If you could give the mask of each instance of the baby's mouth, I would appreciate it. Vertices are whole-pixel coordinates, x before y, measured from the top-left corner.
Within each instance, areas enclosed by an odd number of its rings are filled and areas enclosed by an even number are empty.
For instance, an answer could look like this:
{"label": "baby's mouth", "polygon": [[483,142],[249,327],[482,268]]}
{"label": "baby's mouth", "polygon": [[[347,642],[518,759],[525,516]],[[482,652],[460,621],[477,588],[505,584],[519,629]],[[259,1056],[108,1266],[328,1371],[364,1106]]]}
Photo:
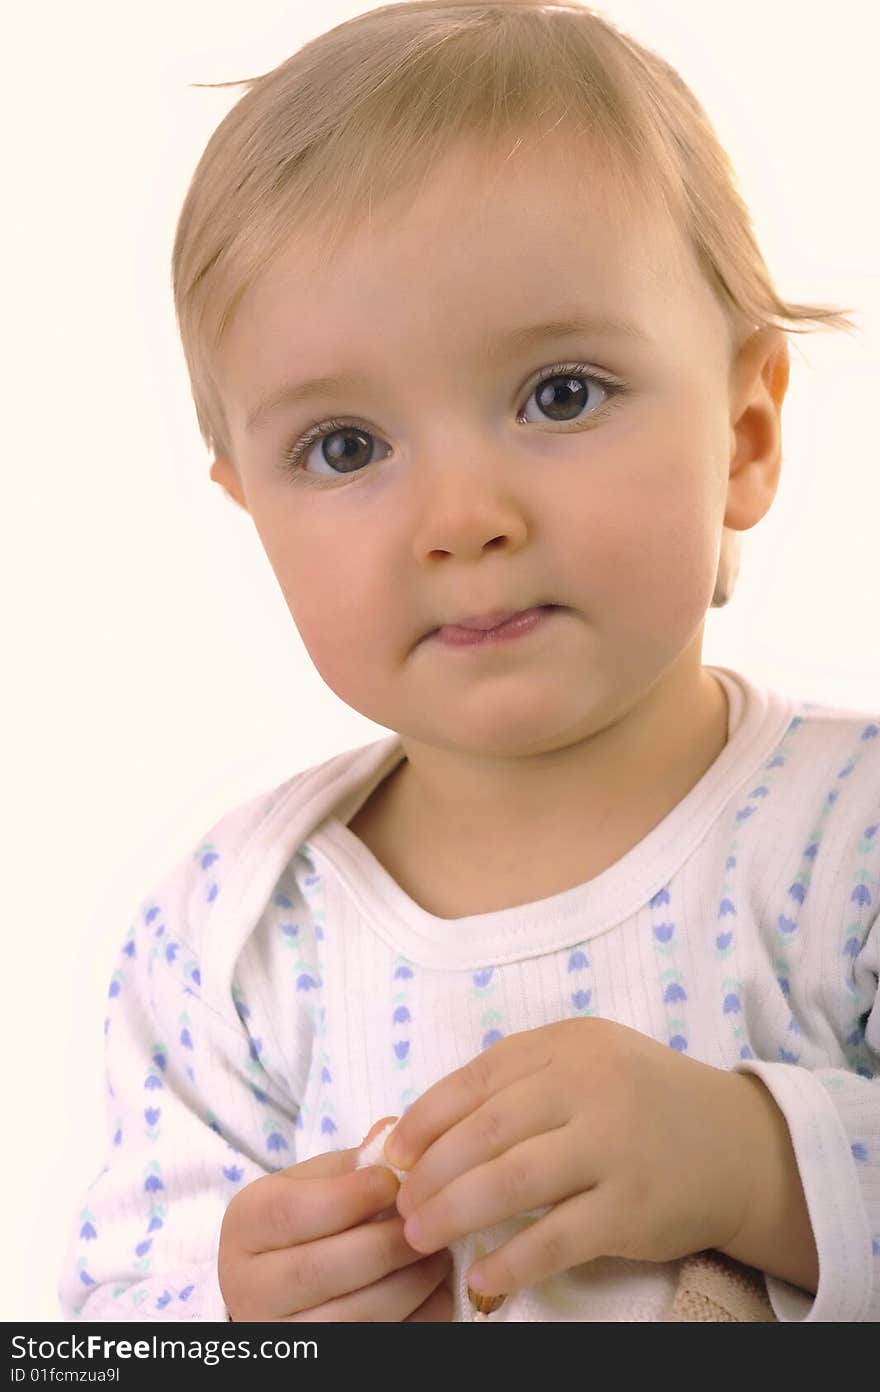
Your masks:
{"label": "baby's mouth", "polygon": [[441,625],[427,632],[424,637],[429,638],[437,635],[454,640],[457,636],[466,639],[468,635],[500,633],[505,630],[511,631],[515,625],[520,625],[544,611],[558,610],[564,606],[553,603],[544,603],[521,610],[493,611],[485,614],[461,618]]}

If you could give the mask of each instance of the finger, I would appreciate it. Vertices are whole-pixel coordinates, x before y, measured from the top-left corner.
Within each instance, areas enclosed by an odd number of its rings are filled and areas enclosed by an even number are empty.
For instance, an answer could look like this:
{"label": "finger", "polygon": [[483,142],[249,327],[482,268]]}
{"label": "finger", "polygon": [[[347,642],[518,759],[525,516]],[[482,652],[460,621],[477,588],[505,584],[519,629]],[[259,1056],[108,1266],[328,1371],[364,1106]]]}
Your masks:
{"label": "finger", "polygon": [[405,1222],[405,1237],[413,1248],[426,1254],[449,1245],[462,1237],[498,1223],[556,1203],[592,1187],[597,1177],[589,1174],[564,1126],[529,1139],[507,1151],[501,1156],[462,1175],[433,1196]]}
{"label": "finger", "polygon": [[360,1149],[367,1145],[378,1133],[391,1123],[397,1122],[400,1118],[396,1115],[389,1115],[378,1120],[370,1129],[364,1138]]}
{"label": "finger", "polygon": [[325,1152],[275,1172],[275,1174],[292,1179],[320,1177],[332,1178],[353,1171],[361,1148],[357,1147],[333,1152]]}
{"label": "finger", "polygon": [[374,1123],[359,1146],[334,1152],[326,1152],[276,1172],[292,1178],[331,1177],[349,1172],[354,1169],[361,1150],[378,1132],[390,1123],[398,1120],[397,1115],[389,1115]]}
{"label": "finger", "polygon": [[428,1257],[418,1259],[415,1264],[387,1275],[381,1279],[341,1297],[329,1300],[318,1306],[306,1309],[283,1318],[283,1322],[401,1322],[422,1307],[451,1269],[452,1259],[448,1252],[440,1252]]}
{"label": "finger", "polygon": [[304,1178],[284,1170],[262,1177],[240,1192],[233,1221],[235,1234],[243,1251],[253,1253],[281,1250],[339,1233],[360,1224],[378,1212],[394,1204],[399,1183],[392,1172],[381,1167],[370,1166],[360,1170],[349,1169],[330,1176]]}
{"label": "finger", "polygon": [[454,1303],[451,1287],[448,1278],[441,1282],[423,1303],[423,1304],[406,1317],[406,1322],[451,1322],[452,1318]]}
{"label": "finger", "polygon": [[419,1263],[426,1254],[414,1250],[404,1236],[402,1219],[396,1217],[377,1223],[367,1223],[340,1233],[281,1251],[267,1252],[255,1258],[251,1284],[259,1284],[261,1305],[273,1308],[279,1315],[285,1315],[316,1307],[376,1282],[395,1271]]}
{"label": "finger", "polygon": [[438,1138],[403,1181],[397,1196],[397,1211],[405,1218],[458,1177],[499,1156],[530,1138],[561,1127],[571,1118],[572,1099],[548,1087],[542,1077],[531,1074],[498,1093]]}
{"label": "finger", "polygon": [[395,1174],[395,1178],[399,1179],[397,1173],[390,1169],[384,1158],[384,1140],[383,1133],[398,1120],[396,1116],[381,1119],[373,1125],[364,1139],[356,1161],[355,1168],[362,1168],[376,1165]]}
{"label": "finger", "polygon": [[409,1107],[385,1145],[385,1155],[396,1168],[409,1170],[437,1138],[464,1117],[484,1104],[491,1096],[524,1076],[541,1070],[552,1060],[551,1047],[546,1026],[504,1037],[476,1056],[466,1065],[441,1079],[424,1093]]}
{"label": "finger", "polygon": [[577,1194],[554,1206],[543,1216],[523,1227],[516,1235],[487,1255],[466,1273],[467,1282],[485,1296],[509,1293],[533,1285],[559,1273],[609,1253],[609,1247],[603,1243],[597,1218],[600,1203],[594,1190]]}

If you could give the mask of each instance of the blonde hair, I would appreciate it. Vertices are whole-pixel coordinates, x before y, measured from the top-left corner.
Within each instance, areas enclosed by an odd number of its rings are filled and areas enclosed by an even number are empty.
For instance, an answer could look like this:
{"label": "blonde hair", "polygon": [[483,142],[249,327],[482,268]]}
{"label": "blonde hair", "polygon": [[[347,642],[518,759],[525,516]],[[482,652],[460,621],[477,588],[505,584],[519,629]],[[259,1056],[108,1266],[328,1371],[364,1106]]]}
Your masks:
{"label": "blonde hair", "polygon": [[[245,292],[298,230],[334,229],[327,246],[359,227],[370,207],[403,190],[416,190],[434,164],[461,139],[478,135],[487,145],[543,125],[548,116],[575,122],[601,153],[622,207],[657,205],[672,218],[690,244],[726,315],[733,344],[760,328],[772,326],[796,333],[819,327],[853,330],[848,310],[781,300],[774,287],[728,158],[701,106],[673,67],[577,0],[544,6],[531,0],[407,0],[368,11],[323,33],[263,76],[192,87],[249,87],[212,134],[194,172],[179,216],[172,255],[172,292],[201,435],[212,453],[232,457],[228,424],[212,363]],[[728,603],[739,571],[740,533],[723,528],[713,608]]]}

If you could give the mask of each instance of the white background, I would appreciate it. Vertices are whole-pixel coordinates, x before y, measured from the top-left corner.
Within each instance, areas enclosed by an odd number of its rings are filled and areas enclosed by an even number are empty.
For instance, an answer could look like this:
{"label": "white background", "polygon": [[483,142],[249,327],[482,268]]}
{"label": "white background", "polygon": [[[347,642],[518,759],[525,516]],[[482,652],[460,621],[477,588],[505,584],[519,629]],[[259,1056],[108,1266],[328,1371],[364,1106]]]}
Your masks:
{"label": "white background", "polygon": [[[3,95],[3,497],[0,559],[8,665],[3,685],[5,987],[3,1117],[4,1260],[0,1266],[0,1317],[7,1321],[60,1319],[55,1291],[63,1250],[86,1188],[103,1165],[103,1023],[110,973],[136,907],[160,878],[225,811],[308,765],[389,733],[345,706],[319,679],[297,634],[250,521],[210,481],[174,319],[169,264],[176,219],[194,168],[212,131],[245,90],[193,91],[186,84],[251,78],[275,66],[310,37],[371,7],[360,3],[256,0],[154,0],[146,6],[110,0],[14,7],[6,19]],[[878,373],[880,366],[880,204],[876,174],[878,6],[872,1],[742,0],[709,6],[699,0],[608,0],[601,11],[673,63],[703,103],[734,163],[768,264],[784,297],[857,309],[860,335],[824,332],[793,339],[791,386],[785,407],[783,480],[772,510],[744,539],[743,569],[731,608],[709,613],[703,661],[734,667],[795,696],[876,712],[880,709]]]}

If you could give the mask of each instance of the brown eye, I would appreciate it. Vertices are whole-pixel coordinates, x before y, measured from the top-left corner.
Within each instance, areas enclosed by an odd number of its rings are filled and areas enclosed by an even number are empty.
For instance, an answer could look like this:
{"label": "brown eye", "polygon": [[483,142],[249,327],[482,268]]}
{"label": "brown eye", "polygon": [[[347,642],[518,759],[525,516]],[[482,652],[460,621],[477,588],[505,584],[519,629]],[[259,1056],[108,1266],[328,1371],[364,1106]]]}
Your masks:
{"label": "brown eye", "polygon": [[[314,478],[343,477],[348,474],[361,472],[371,461],[377,437],[356,423],[342,420],[333,420],[314,427],[303,435],[285,454],[284,461],[286,469]],[[324,467],[307,468],[309,464]]]}
{"label": "brown eye", "polygon": [[[557,372],[542,379],[532,393],[530,399],[534,398],[545,419],[561,423],[578,419],[588,405],[593,407],[593,415],[614,393],[614,385],[588,373]],[[597,387],[603,395],[598,403],[593,400],[597,393]]]}
{"label": "brown eye", "polygon": [[320,440],[320,454],[323,460],[336,471],[345,473],[352,472],[370,461],[372,453],[372,436],[358,428],[345,426],[322,436]]}

